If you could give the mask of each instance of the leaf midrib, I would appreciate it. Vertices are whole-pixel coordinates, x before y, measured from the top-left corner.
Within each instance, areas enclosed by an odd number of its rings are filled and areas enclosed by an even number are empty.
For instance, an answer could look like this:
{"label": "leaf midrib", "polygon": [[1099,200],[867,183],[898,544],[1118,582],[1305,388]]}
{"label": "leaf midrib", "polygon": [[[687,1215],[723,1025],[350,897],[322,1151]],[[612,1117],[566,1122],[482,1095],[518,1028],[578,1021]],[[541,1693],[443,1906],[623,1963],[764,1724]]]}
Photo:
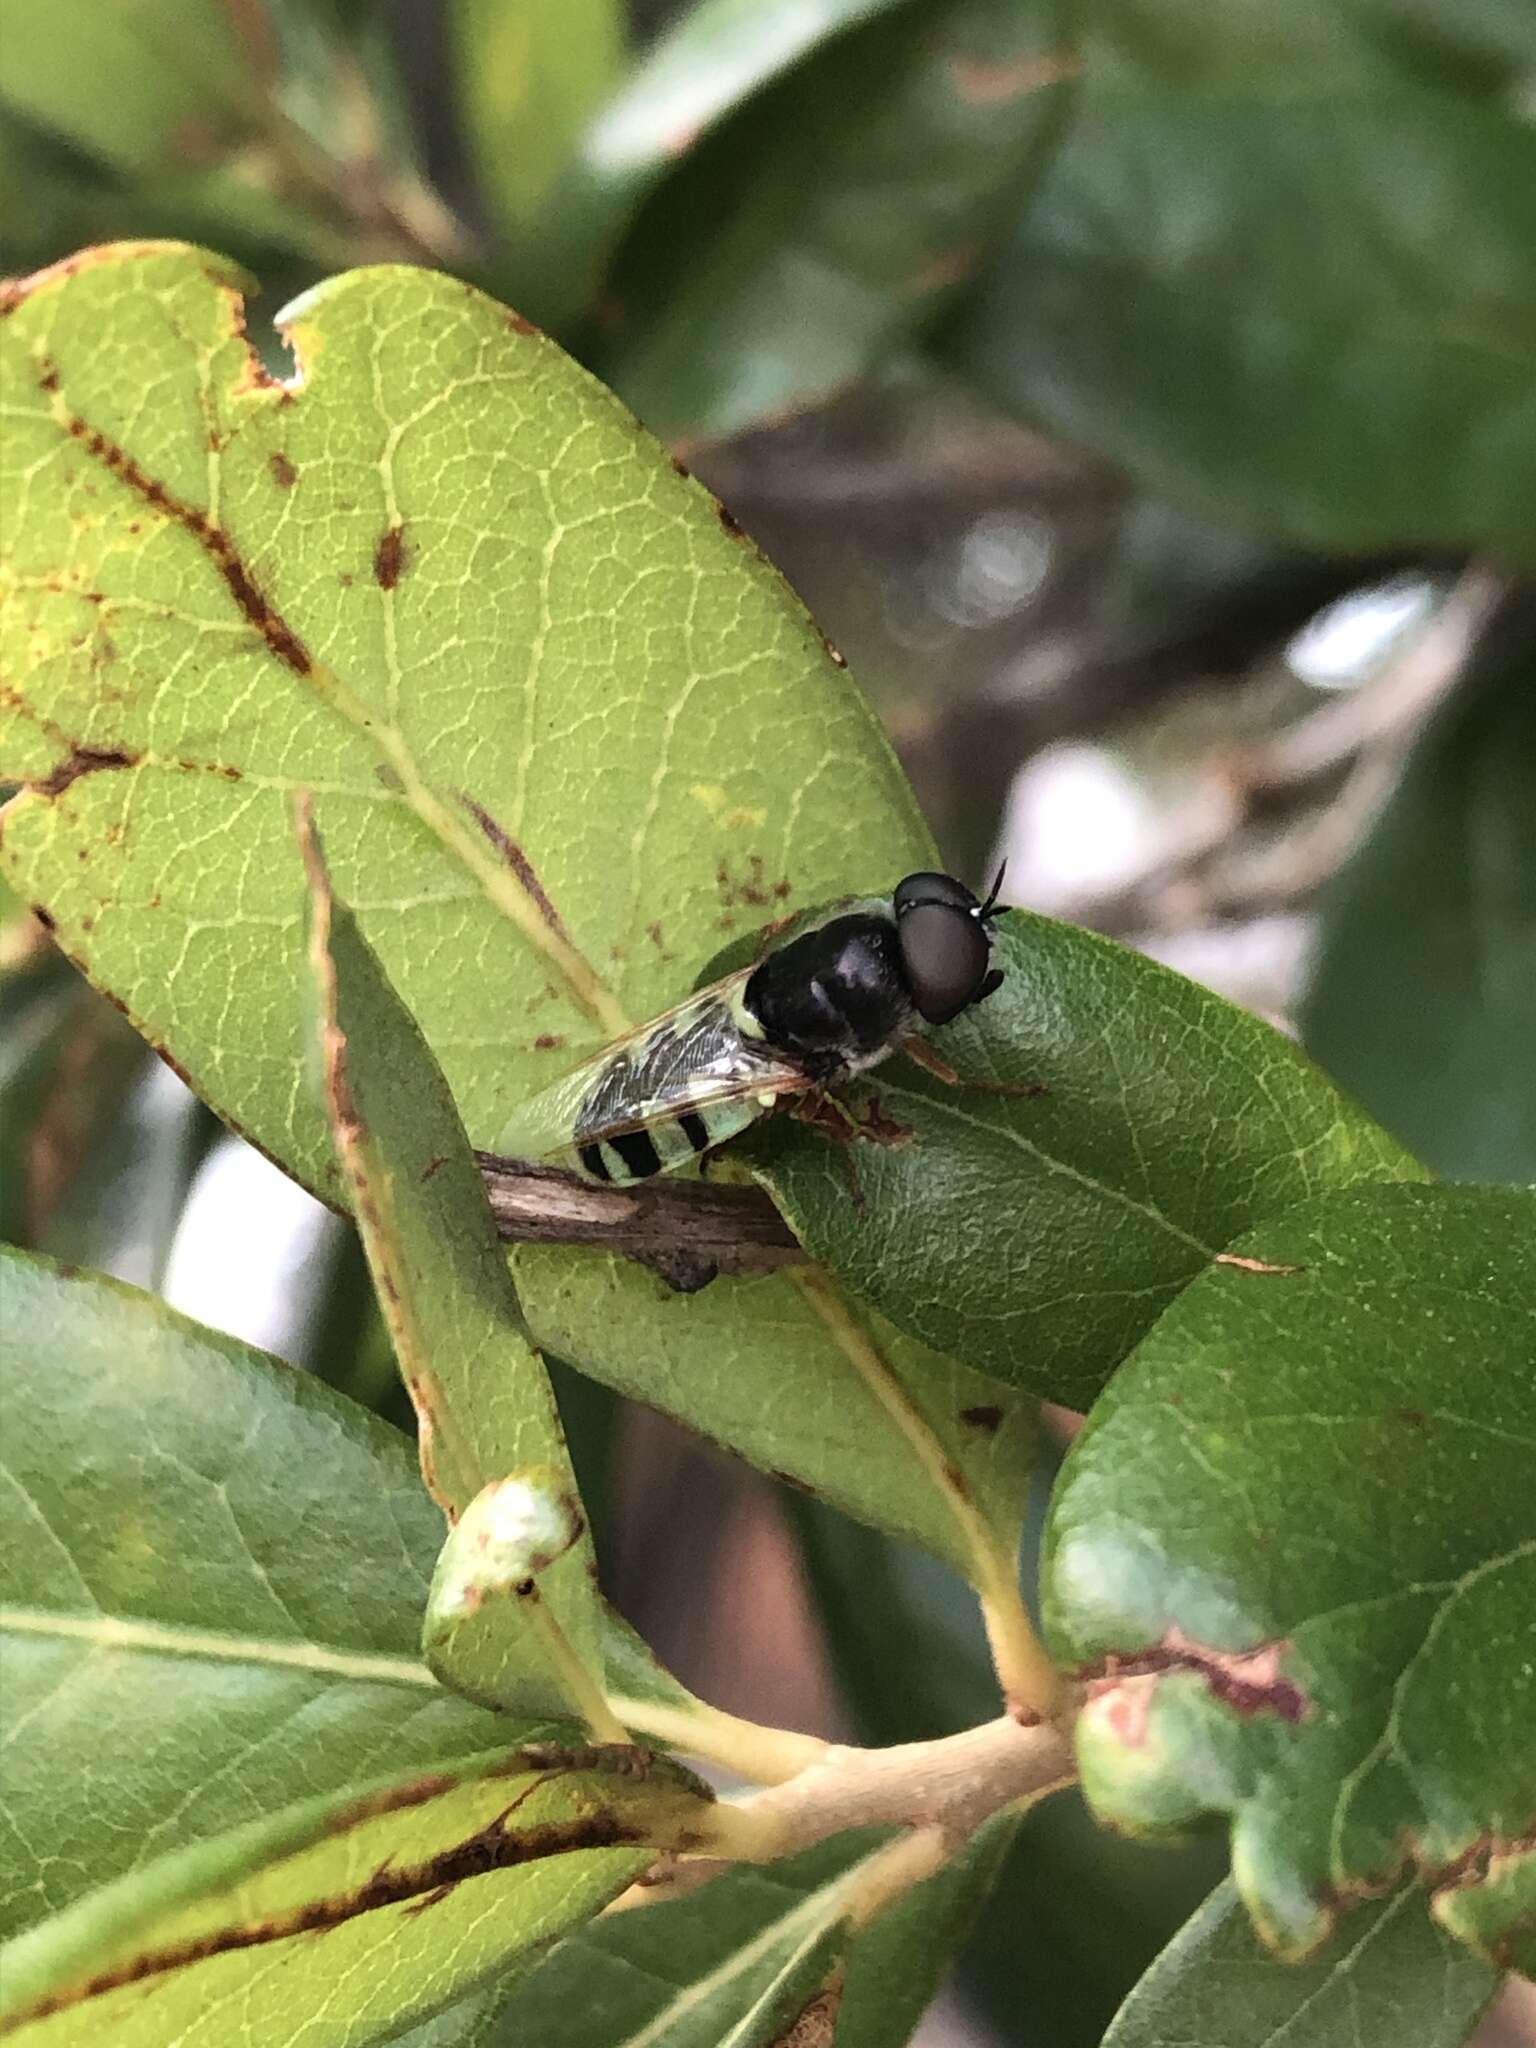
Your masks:
{"label": "leaf midrib", "polygon": [[75,1641],[99,1651],[128,1650],[151,1655],[196,1658],[304,1671],[318,1675],[369,1683],[403,1685],[433,1691],[441,1690],[437,1680],[421,1661],[297,1639],[288,1641],[134,1620],[108,1615],[72,1615],[21,1607],[0,1607],[0,1633]]}

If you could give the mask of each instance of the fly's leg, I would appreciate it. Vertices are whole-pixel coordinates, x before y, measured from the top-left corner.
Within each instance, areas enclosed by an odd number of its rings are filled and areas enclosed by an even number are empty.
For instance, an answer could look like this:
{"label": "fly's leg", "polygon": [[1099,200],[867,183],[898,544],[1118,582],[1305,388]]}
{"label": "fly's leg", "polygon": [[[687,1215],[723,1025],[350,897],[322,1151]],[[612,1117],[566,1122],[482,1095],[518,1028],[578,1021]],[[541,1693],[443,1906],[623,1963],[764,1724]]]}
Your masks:
{"label": "fly's leg", "polygon": [[1031,1099],[1048,1092],[1046,1084],[1039,1082],[1018,1083],[963,1076],[938,1054],[925,1039],[914,1036],[902,1040],[902,1050],[917,1064],[945,1084],[956,1088]]}
{"label": "fly's leg", "polygon": [[837,1143],[846,1147],[859,1140],[891,1147],[906,1145],[913,1136],[911,1127],[900,1123],[882,1109],[878,1095],[872,1091],[862,1103],[851,1104],[820,1089],[813,1089],[795,1100],[790,1112],[795,1118],[817,1129]]}
{"label": "fly's leg", "polygon": [[875,1095],[856,1108],[819,1089],[814,1089],[790,1103],[788,1113],[830,1139],[837,1148],[855,1208],[862,1214],[867,1207],[859,1174],[855,1146],[859,1140],[890,1146],[904,1145],[912,1139],[911,1129],[883,1113]]}

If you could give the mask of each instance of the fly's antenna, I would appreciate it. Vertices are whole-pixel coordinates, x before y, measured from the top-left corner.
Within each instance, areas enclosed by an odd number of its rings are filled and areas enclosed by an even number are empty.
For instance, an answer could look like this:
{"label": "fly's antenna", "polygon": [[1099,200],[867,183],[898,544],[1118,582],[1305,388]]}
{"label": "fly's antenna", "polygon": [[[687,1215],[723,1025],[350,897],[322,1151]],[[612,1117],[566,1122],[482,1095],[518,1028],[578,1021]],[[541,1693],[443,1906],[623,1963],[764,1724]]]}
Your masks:
{"label": "fly's antenna", "polygon": [[979,907],[978,916],[982,922],[988,921],[996,907],[1005,875],[1007,863],[1005,859],[1000,866],[985,902]]}

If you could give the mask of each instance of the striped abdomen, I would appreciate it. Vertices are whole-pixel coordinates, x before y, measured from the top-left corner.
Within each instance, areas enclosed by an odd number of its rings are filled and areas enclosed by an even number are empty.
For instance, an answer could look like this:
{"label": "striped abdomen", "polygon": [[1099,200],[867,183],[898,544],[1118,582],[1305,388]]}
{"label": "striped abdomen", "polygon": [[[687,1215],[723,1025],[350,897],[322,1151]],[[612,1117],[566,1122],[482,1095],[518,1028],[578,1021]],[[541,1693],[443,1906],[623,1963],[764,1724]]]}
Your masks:
{"label": "striped abdomen", "polygon": [[705,992],[611,1052],[584,1095],[574,1121],[572,1156],[588,1176],[617,1184],[638,1180],[685,1164],[748,1127],[761,1114],[790,1073],[760,1041],[745,1035],[739,1008],[717,990]]}
{"label": "striped abdomen", "polygon": [[762,1112],[762,1106],[752,1096],[744,1100],[714,1103],[704,1108],[663,1115],[647,1126],[584,1141],[575,1150],[581,1169],[594,1179],[621,1184],[650,1177],[688,1162],[749,1126]]}

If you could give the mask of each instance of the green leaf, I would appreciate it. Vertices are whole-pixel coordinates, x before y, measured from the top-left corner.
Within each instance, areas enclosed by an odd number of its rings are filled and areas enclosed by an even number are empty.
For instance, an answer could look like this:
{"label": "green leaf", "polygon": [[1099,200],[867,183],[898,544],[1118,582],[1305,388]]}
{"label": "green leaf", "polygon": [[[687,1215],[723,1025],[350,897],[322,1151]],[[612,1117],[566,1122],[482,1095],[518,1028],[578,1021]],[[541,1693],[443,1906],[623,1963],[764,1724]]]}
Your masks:
{"label": "green leaf", "polygon": [[[308,781],[335,882],[440,1061],[473,1136],[498,1128],[509,1102],[606,1029],[679,998],[727,928],[896,874],[931,855],[885,746],[783,586],[587,378],[485,301],[444,280],[401,271],[361,272],[320,293],[292,322],[310,371],[296,397],[256,379],[225,287],[193,252],[117,252],[33,289],[4,325],[5,360],[27,417],[5,437],[8,460],[48,462],[69,481],[24,524],[7,630],[32,650],[30,694],[6,733],[14,768],[37,782],[6,814],[5,863],[55,914],[60,938],[224,1113],[319,1191],[340,1197],[323,1120],[301,1088],[296,877],[285,799]],[[839,1497],[956,1555],[953,1518],[875,1402],[852,1388],[845,1352],[786,1281],[763,1282],[744,1336],[725,1282],[683,1303],[640,1272],[558,1253],[518,1262],[523,1299],[539,1342],[720,1435],[812,1482],[837,1458],[853,1473],[883,1438],[884,1469],[834,1483]],[[945,1444],[976,1435],[950,1412],[996,1398],[954,1366],[937,1368],[921,1402]],[[127,702],[107,698],[78,636],[82,605],[111,633]],[[150,422],[133,401],[146,359],[169,360],[166,407]],[[843,1398],[862,1432],[823,1442],[826,1415]],[[70,518],[88,505],[94,557],[76,555]],[[205,523],[210,462],[221,492],[218,532]],[[967,1461],[1008,1466],[1007,1433]],[[412,345],[385,352],[375,338],[399,323]],[[744,1381],[744,1347],[772,1369]],[[811,1400],[787,1403],[789,1368]],[[209,450],[203,393],[221,445]],[[459,605],[474,589],[474,631]]]}
{"label": "green leaf", "polygon": [[[489,1917],[472,1884],[419,1918],[380,1899],[358,1919],[352,1894],[381,1861],[435,1856],[508,1808],[507,1787],[482,1776],[488,1745],[497,1770],[529,1728],[471,1707],[439,1689],[414,1654],[417,1620],[441,1525],[402,1437],[309,1378],[185,1320],[113,1282],[65,1275],[44,1261],[0,1249],[0,1281],[10,1345],[0,1453],[9,1505],[0,1592],[5,1664],[0,1929],[31,1935],[5,1962],[7,1996],[20,2004],[99,1966],[109,1943],[172,1942],[179,1908],[226,1925],[219,1889],[324,1835],[326,1845],[273,1881],[282,1911],[337,1900],[316,1982],[330,1987],[350,1968],[348,2001],[323,2000],[330,2040],[374,2038],[365,2016],[430,2009],[596,1910],[650,1855],[605,1850],[490,1879],[502,1902]],[[644,1781],[592,1751],[593,1800],[574,1771],[540,1753],[556,1820],[632,1805],[638,1827],[662,1826],[679,1777],[665,1766]],[[292,1962],[277,1974],[226,1955],[198,1968],[188,2015],[213,2028],[208,2048],[234,2040],[202,2006],[215,1981],[252,2002],[251,2041],[280,2037],[264,1998],[300,1996]],[[387,1853],[349,1828],[364,1792],[405,1782],[416,1794],[385,1821]],[[164,2042],[183,1994],[167,1975],[124,2041]],[[75,2022],[64,2013],[35,2037],[66,2039]],[[421,1828],[400,1814],[424,1814],[441,1784],[444,1799]],[[259,1919],[255,1892],[244,1890],[238,1914]],[[465,1770],[475,1784],[447,1796]]]}
{"label": "green leaf", "polygon": [[[598,385],[493,303],[443,277],[398,268],[351,272],[290,309],[287,328],[305,369],[292,389],[265,381],[240,331],[238,287],[216,258],[173,247],[96,252],[24,289],[2,331],[10,420],[4,450],[19,511],[6,597],[5,644],[30,656],[25,697],[0,728],[6,770],[37,785],[6,811],[5,868],[56,914],[60,942],[187,1066],[201,1092],[313,1187],[338,1191],[324,1115],[292,1086],[299,1062],[297,869],[286,799],[308,784],[336,885],[442,1064],[473,1139],[499,1128],[511,1103],[621,1027],[676,1002],[722,934],[858,886],[882,887],[930,848],[885,742],[782,582]],[[154,411],[142,406],[145,363],[159,366]]]}
{"label": "green leaf", "polygon": [[892,10],[899,0],[813,0],[795,7],[763,6],[756,0],[698,0],[663,28],[586,131],[559,181],[528,245],[512,255],[514,294],[527,311],[552,325],[563,325],[590,308],[612,248],[644,197],[673,169],[675,162],[735,110],[856,23]]}
{"label": "green leaf", "polygon": [[1327,550],[1450,545],[1536,562],[1529,508],[1536,491],[1536,287],[1527,254],[1536,236],[1536,137],[1501,78],[1470,92],[1456,64],[1389,59],[1358,27],[1364,10],[1309,4],[1272,10],[1174,2],[1094,10],[1073,126],[1000,259],[948,343],[952,359],[1006,402],[1120,462],[1142,483],[1192,509]]}
{"label": "green leaf", "polygon": [[662,1849],[695,1841],[710,1802],[696,1782],[667,1765],[634,1771],[635,1751],[538,1747],[498,1750],[439,1769],[303,1801],[262,1821],[182,1850],[91,1893],[5,1950],[5,2020],[29,2042],[77,2039],[81,2006],[115,2043],[228,2040],[229,2008],[240,2008],[238,2040],[265,2041],[297,2011],[320,2042],[377,2039],[453,2000],[596,1912]]}
{"label": "green leaf", "polygon": [[[323,288],[289,315],[304,374],[292,389],[265,382],[240,331],[238,288],[216,259],[182,249],[112,249],[78,261],[22,290],[0,336],[11,415],[1,450],[19,517],[4,596],[3,641],[27,679],[20,708],[0,714],[0,768],[35,783],[5,812],[4,868],[55,916],[61,943],[181,1065],[206,1099],[317,1192],[343,1199],[323,1113],[301,1085],[299,889],[287,801],[309,785],[335,884],[441,1065],[472,1138],[485,1140],[517,1101],[615,1030],[678,1001],[725,934],[931,862],[933,851],[882,736],[787,588],[602,389],[499,307],[447,279],[404,270],[361,271]],[[726,1371],[713,1304],[681,1324],[646,1276],[558,1258],[545,1273],[635,1309],[600,1334],[647,1382],[642,1396],[682,1410]],[[760,1297],[766,1315],[799,1328],[805,1374],[829,1384],[843,1371],[837,1347],[779,1281]],[[782,1407],[773,1433],[787,1469],[826,1460],[807,1422]],[[524,1269],[523,1302],[539,1341],[556,1318]],[[911,1510],[881,1490],[876,1511],[906,1527]],[[670,1358],[652,1359],[646,1325],[665,1323]]]}
{"label": "green leaf", "polygon": [[[752,1461],[857,1517],[923,1544],[973,1577],[976,1559],[967,1526],[937,1468],[951,1462],[1000,1552],[1015,1552],[1034,1440],[1033,1402],[895,1330],[876,1315],[854,1318],[860,1332],[842,1341],[791,1279],[722,1277],[696,1295],[681,1296],[627,1262],[530,1245],[517,1248],[512,1265],[539,1345],[633,1397],[657,1406]],[[908,1410],[909,1428],[892,1424],[891,1405]]]}
{"label": "green leaf", "polygon": [[[399,1366],[417,1414],[423,1478],[452,1519],[461,1523],[449,1546],[461,1551],[465,1524],[477,1517],[493,1490],[532,1471],[559,1531],[529,1602],[498,1602],[436,1669],[481,1702],[514,1712],[583,1713],[580,1674],[601,1669],[595,1561],[553,1396],[542,1362],[530,1344],[479,1174],[451,1096],[428,1047],[361,934],[349,907],[335,896],[305,795],[298,812],[309,882],[309,954],[328,1101],[360,1231]],[[535,1573],[530,1560],[514,1576]]]}
{"label": "green leaf", "polygon": [[1215,1268],[1195,1280],[1128,1361],[1069,1455],[1053,1504],[1044,1575],[1047,1639],[1062,1662],[1099,1676],[1077,1732],[1085,1786],[1101,1814],[1127,1829],[1176,1829],[1213,1810],[1232,1815],[1234,1874],[1263,1937],[1283,1953],[1304,1954],[1324,1940],[1339,1902],[1391,1883],[1406,1869],[1478,1883],[1481,1859],[1527,1837],[1536,1821],[1536,1663],[1528,1650],[1536,1596],[1536,1497],[1529,1483],[1536,1414],[1536,1192],[1383,1185],[1324,1197],[1271,1219],[1238,1244],[1241,1254],[1290,1271]]}
{"label": "green leaf", "polygon": [[732,1870],[698,1894],[593,1922],[558,1948],[507,2004],[486,2048],[538,2041],[542,2048],[652,2048],[746,2048],[780,2042],[782,2025],[815,1993],[832,1966],[839,1966],[842,1990],[836,2040],[850,2048],[881,2048],[906,2038],[940,1983],[1019,1823],[1006,1815],[992,1821],[960,1856],[851,1937],[846,1921],[851,1897],[877,1855],[867,1829],[769,1867]]}
{"label": "green leaf", "polygon": [[458,115],[470,145],[481,189],[504,236],[515,244],[532,227],[548,189],[567,160],[576,135],[616,82],[624,54],[625,14],[614,0],[537,0],[537,4],[508,5],[505,0],[454,0],[449,22],[458,84]]}
{"label": "green leaf", "polygon": [[1083,1409],[1160,1313],[1235,1235],[1258,1218],[1333,1186],[1418,1175],[1421,1170],[1286,1040],[1260,1020],[1113,941],[1040,917],[1012,911],[999,922],[996,957],[1006,976],[996,996],[937,1035],[934,1047],[963,1077],[1044,1088],[1037,1096],[1008,1096],[945,1084],[903,1057],[878,1070],[863,1095],[911,1136],[899,1144],[831,1145],[820,1133],[779,1121],[750,1140],[754,1162],[802,1242],[902,1330],[1029,1390]]}
{"label": "green leaf", "polygon": [[841,389],[928,325],[983,263],[1066,110],[1064,82],[1076,67],[1053,0],[944,0],[944,4],[902,8],[841,38],[696,152],[636,223],[610,280],[617,336],[599,354],[606,376],[653,430],[667,437],[715,438],[755,425]]}
{"label": "green leaf", "polygon": [[5,0],[0,94],[9,105],[105,164],[130,174],[205,159],[244,126],[252,113],[251,50],[242,46],[238,12],[205,5],[203,0],[133,0],[103,8],[93,0],[62,0],[43,11],[23,0]]}
{"label": "green leaf", "polygon": [[1305,1040],[1332,1073],[1438,1172],[1458,1179],[1536,1180],[1536,846],[1536,806],[1531,802],[1536,750],[1536,602],[1515,607],[1478,658],[1476,672],[1423,738],[1388,806],[1324,905],[1321,941],[1302,1015]]}
{"label": "green leaf", "polygon": [[391,1771],[428,1770],[516,1735],[517,1729],[441,1691],[417,1657],[417,1632],[442,1521],[421,1487],[406,1439],[313,1380],[105,1279],[68,1275],[45,1261],[0,1248],[8,1355],[0,1442],[8,1535],[0,1557],[0,1622],[5,1636],[2,1932],[9,1934],[169,1852],[268,1816],[302,1796],[338,1793]]}
{"label": "green leaf", "polygon": [[1460,2048],[1497,1987],[1496,1974],[1461,1951],[1426,1920],[1411,1888],[1359,1907],[1319,1953],[1303,1965],[1281,1965],[1258,1943],[1230,1880],[1217,1889],[1136,1987],[1104,2038],[1104,2048],[1170,2048],[1171,2043],[1197,2040],[1206,2048],[1358,2048],[1361,2043],[1411,2039],[1415,2048]]}

